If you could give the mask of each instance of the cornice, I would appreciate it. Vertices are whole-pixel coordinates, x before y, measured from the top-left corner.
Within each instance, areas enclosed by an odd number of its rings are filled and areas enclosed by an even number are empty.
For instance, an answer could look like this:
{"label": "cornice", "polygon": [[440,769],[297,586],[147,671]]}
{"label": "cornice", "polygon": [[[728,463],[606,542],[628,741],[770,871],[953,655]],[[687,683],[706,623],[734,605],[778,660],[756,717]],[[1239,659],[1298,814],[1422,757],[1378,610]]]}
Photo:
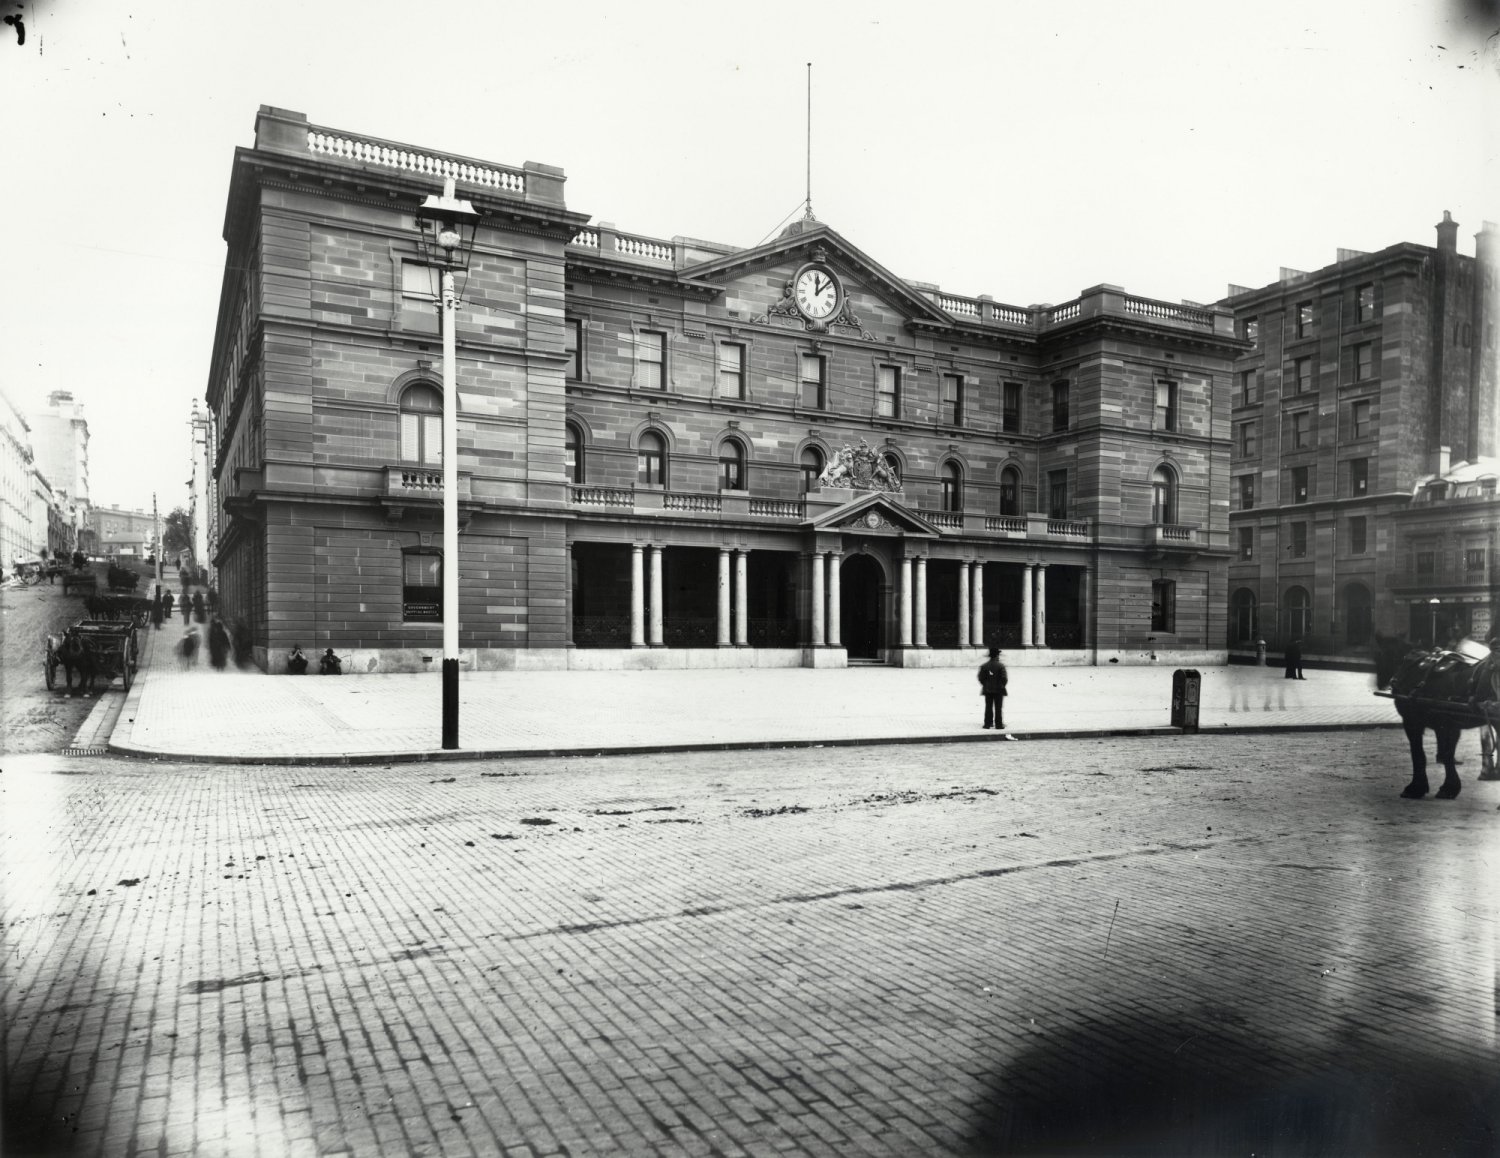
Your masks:
{"label": "cornice", "polygon": [[565,269],[567,277],[587,282],[616,282],[641,283],[662,287],[687,296],[709,301],[722,295],[722,286],[683,277],[677,270],[582,254],[576,251],[569,251],[565,256]]}

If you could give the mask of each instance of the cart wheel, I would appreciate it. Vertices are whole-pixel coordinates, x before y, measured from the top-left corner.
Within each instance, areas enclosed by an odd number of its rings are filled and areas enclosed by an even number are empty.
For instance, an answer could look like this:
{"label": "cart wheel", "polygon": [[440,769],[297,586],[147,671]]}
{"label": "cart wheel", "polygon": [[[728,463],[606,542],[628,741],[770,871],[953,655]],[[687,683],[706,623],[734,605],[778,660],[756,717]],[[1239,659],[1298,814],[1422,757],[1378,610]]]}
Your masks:
{"label": "cart wheel", "polygon": [[55,679],[57,670],[59,663],[57,659],[49,653],[44,662],[46,687],[52,691],[55,687]]}
{"label": "cart wheel", "polygon": [[121,674],[123,687],[124,691],[129,692],[133,680],[134,664],[127,660],[121,664]]}

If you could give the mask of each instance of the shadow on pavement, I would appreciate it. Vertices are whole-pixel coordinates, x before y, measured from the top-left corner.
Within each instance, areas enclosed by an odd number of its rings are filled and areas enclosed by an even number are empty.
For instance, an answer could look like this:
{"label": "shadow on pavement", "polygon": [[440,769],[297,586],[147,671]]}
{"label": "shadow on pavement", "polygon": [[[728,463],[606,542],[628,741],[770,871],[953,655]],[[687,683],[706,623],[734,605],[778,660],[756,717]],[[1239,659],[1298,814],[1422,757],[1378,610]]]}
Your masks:
{"label": "shadow on pavement", "polygon": [[1196,1015],[1088,1025],[1029,1044],[996,1078],[987,1101],[976,1107],[967,1147],[973,1156],[1030,1155],[1188,1156],[1235,1155],[1306,1158],[1490,1157],[1500,1152],[1500,1072],[1494,1065],[1415,1051],[1399,1057],[1352,1041],[1322,1056],[1282,1049],[1279,1064],[1265,1044],[1254,1041],[1232,1013],[1201,1009]]}

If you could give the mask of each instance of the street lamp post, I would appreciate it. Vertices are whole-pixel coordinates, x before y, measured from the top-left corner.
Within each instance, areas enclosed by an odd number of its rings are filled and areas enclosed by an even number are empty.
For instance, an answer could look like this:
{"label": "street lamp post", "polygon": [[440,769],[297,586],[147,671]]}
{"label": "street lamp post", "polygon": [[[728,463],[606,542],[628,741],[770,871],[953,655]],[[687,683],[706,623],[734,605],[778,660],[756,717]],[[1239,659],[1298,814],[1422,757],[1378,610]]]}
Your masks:
{"label": "street lamp post", "polygon": [[443,605],[442,717],[442,749],[458,748],[459,586],[456,352],[456,296],[453,277],[455,269],[467,270],[479,216],[469,201],[456,198],[456,179],[446,176],[442,195],[429,195],[416,214],[424,257],[441,271],[441,326],[443,357],[442,473],[443,515],[442,593]]}
{"label": "street lamp post", "polygon": [[1429,600],[1431,620],[1430,635],[1431,633],[1431,646],[1435,648],[1439,646],[1438,631],[1438,614],[1441,601],[1438,597],[1434,597]]}

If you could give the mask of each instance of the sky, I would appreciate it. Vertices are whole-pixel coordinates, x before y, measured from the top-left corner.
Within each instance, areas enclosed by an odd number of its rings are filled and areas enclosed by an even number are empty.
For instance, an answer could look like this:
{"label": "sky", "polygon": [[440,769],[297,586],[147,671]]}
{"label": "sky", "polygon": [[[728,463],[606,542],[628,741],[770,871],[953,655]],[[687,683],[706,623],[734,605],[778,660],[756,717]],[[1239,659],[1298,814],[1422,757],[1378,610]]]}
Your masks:
{"label": "sky", "polygon": [[516,166],[529,159],[563,167],[568,206],[632,233],[755,246],[799,214],[810,191],[813,213],[896,275],[1018,305],[1063,302],[1104,281],[1161,300],[1217,301],[1231,283],[1253,287],[1334,262],[1337,247],[1373,251],[1404,240],[1432,245],[1444,209],[1460,223],[1459,252],[1470,253],[1483,220],[1500,221],[1500,7],[1496,0],[1263,0],[1258,4],[1057,2],[666,3],[360,2],[264,0],[252,6],[169,0],[140,5],[99,0],[0,0],[0,145],[7,200],[0,254],[0,389],[25,411],[64,388],[86,407],[94,504],[166,511],[188,503],[190,407],[205,391],[225,254],[222,231],[233,150],[250,144],[261,103],[301,111],[315,124]]}

